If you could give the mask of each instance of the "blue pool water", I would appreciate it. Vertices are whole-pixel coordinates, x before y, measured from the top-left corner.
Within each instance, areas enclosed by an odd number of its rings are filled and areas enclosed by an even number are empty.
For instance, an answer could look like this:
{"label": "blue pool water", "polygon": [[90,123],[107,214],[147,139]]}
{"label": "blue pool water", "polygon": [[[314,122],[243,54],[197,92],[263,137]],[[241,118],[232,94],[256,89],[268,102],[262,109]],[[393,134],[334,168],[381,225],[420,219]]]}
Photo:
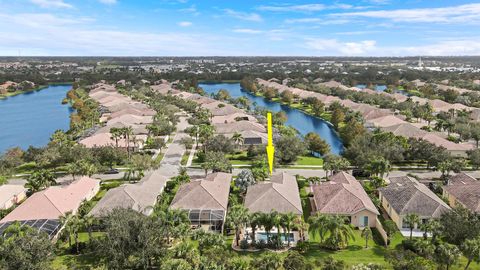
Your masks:
{"label": "blue pool water", "polygon": [[248,98],[253,105],[264,107],[269,110],[274,112],[283,111],[285,112],[288,118],[286,124],[294,127],[303,135],[312,132],[318,133],[330,146],[332,153],[337,154],[341,153],[343,150],[343,143],[331,125],[330,125],[325,121],[319,118],[307,114],[297,109],[294,109],[276,102],[269,101],[262,97],[257,97],[242,89],[239,83],[203,83],[198,86],[202,88],[209,94],[216,93],[221,89],[224,89],[228,91],[232,97],[237,98],[243,96]]}
{"label": "blue pool water", "polygon": [[69,126],[69,116],[74,110],[68,105],[62,105],[61,102],[65,97],[67,92],[71,89],[71,85],[53,85],[41,90],[33,91],[4,99],[0,99],[0,153],[2,153],[7,149],[13,147],[18,146],[24,149],[31,145],[39,147],[47,144],[52,133],[57,129],[68,130]]}

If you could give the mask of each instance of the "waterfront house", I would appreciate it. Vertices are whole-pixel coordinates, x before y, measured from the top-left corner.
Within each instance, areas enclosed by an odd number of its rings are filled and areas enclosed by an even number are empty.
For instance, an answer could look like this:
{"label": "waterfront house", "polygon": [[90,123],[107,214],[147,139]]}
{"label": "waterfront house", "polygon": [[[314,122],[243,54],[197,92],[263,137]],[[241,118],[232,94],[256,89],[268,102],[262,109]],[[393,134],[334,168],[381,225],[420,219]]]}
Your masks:
{"label": "waterfront house", "polygon": [[[409,214],[416,214],[420,217],[420,222],[424,223],[431,219],[436,219],[440,218],[442,214],[450,210],[450,207],[427,187],[419,182],[415,179],[407,176],[401,177],[389,177],[390,183],[388,186],[379,189],[379,195],[382,206],[390,217],[393,220],[404,236],[408,236],[410,234],[409,225],[404,219]],[[419,224],[415,224],[414,236],[422,236],[423,234],[419,229]]]}
{"label": "waterfront house", "polygon": [[465,207],[471,211],[476,213],[480,213],[480,181],[476,179],[471,176],[464,173],[460,173],[450,177],[447,185],[443,189],[443,196],[448,199],[450,206],[454,207],[459,206]]}
{"label": "waterfront house", "polygon": [[0,188],[0,210],[12,208],[11,207],[19,203],[26,198],[26,193],[27,189],[21,185],[11,185],[5,184],[7,185],[1,185]]}
{"label": "waterfront house", "polygon": [[351,175],[343,171],[329,177],[329,181],[311,185],[310,190],[313,196],[310,200],[311,208],[311,214],[319,213],[333,215],[339,215],[347,217],[352,225],[356,227],[377,227],[377,218],[379,212],[359,182]]}
{"label": "waterfront house", "polygon": [[229,115],[215,116],[211,119],[212,124],[232,123],[240,121],[244,121],[257,122],[256,118],[254,116],[243,113],[234,113]]}
{"label": "waterfront house", "polygon": [[207,231],[222,232],[226,216],[228,204],[228,200],[232,175],[227,173],[218,172],[207,175],[204,179],[196,180],[183,184],[178,190],[170,206],[171,209],[179,209],[187,211],[192,227],[197,228],[201,228]]}

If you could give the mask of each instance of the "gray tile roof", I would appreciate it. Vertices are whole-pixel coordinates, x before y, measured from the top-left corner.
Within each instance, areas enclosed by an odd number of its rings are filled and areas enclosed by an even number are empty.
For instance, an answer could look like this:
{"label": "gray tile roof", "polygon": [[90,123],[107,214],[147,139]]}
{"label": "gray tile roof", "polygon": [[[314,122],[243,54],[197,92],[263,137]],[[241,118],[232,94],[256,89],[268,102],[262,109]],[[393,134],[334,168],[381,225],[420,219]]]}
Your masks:
{"label": "gray tile roof", "polygon": [[260,182],[248,188],[245,200],[245,205],[249,210],[251,212],[257,212],[268,213],[273,210],[282,213],[292,213],[300,215],[303,213],[299,191],[295,177],[286,173],[281,173],[272,176],[270,181],[266,181]]}
{"label": "gray tile roof", "polygon": [[464,173],[461,173],[454,176],[450,177],[448,185],[443,188],[449,194],[453,195],[457,201],[461,203],[465,207],[469,209],[474,212],[480,213],[480,182],[474,178]]}
{"label": "gray tile roof", "polygon": [[391,184],[385,187],[379,189],[380,195],[384,197],[395,211],[400,215],[405,215],[413,213],[417,214],[421,217],[430,217],[437,218],[450,209],[450,207],[427,187],[416,180],[407,176],[402,177],[391,177],[390,180]]}

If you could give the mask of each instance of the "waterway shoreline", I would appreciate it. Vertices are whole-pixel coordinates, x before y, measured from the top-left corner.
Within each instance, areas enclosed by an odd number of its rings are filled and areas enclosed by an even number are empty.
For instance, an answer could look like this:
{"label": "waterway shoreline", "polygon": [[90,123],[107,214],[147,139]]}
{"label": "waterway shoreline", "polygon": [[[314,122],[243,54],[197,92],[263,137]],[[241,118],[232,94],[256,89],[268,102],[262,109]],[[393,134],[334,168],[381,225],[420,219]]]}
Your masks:
{"label": "waterway shoreline", "polygon": [[11,97],[36,91],[40,91],[45,89],[51,86],[71,85],[74,83],[70,82],[57,82],[55,83],[49,83],[45,85],[40,85],[32,89],[27,90],[23,91],[17,91],[10,93],[4,94],[0,94],[0,100],[4,100]]}

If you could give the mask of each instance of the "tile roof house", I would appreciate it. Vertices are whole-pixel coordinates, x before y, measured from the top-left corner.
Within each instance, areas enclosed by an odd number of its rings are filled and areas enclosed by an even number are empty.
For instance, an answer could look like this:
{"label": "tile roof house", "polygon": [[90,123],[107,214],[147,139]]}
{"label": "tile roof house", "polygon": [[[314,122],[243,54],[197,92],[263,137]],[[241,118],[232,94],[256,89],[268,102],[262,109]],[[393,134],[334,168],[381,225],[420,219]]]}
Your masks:
{"label": "tile roof house", "polygon": [[111,128],[119,128],[132,127],[134,136],[135,135],[145,135],[149,133],[149,132],[146,127],[146,125],[127,125],[120,122],[119,122],[108,125],[107,125],[100,128],[95,132],[95,134],[106,133],[110,133]]}
{"label": "tile roof house", "polygon": [[453,207],[460,205],[476,213],[480,213],[480,181],[464,173],[460,173],[450,177],[447,185],[443,187],[443,196],[449,199],[449,204]]}
{"label": "tile roof house", "polygon": [[100,181],[98,180],[87,177],[83,177],[66,186],[52,186],[42,191],[36,192],[1,220],[0,223],[12,221],[18,221],[44,219],[57,219],[69,212],[75,214],[83,201],[92,199],[97,193],[100,187]]}
{"label": "tile roof house", "polygon": [[236,121],[238,122],[215,124],[216,133],[224,135],[227,137],[231,137],[236,133],[240,133],[244,140],[243,145],[258,144],[264,144],[267,140],[267,136],[265,127],[261,124],[256,122],[244,121]]}
{"label": "tile roof house", "polygon": [[405,124],[406,122],[398,117],[393,115],[385,115],[387,116],[382,116],[377,118],[366,120],[366,123],[367,127],[369,126],[381,128],[384,127],[388,127],[394,125]]}
{"label": "tile roof house", "polygon": [[268,213],[272,211],[276,211],[280,213],[293,213],[297,215],[302,215],[303,213],[299,190],[295,176],[283,172],[283,173],[272,175],[270,181],[265,181],[259,182],[252,186],[248,187],[245,199],[245,207],[252,213],[259,212],[264,213]]}
{"label": "tile roof house", "polygon": [[26,193],[27,189],[21,185],[10,185],[6,184],[8,185],[1,185],[0,188],[0,210],[5,209],[7,209],[19,203],[26,198]]}
{"label": "tile roof house", "polygon": [[113,118],[107,121],[107,125],[111,125],[115,123],[122,123],[126,125],[132,125],[149,124],[153,122],[153,117],[151,116],[140,116],[129,114],[125,114],[114,118]]}
{"label": "tile roof house", "polygon": [[398,124],[380,128],[381,130],[386,132],[390,132],[397,136],[403,136],[409,138],[416,138],[421,137],[429,133],[409,123],[406,122]]}
{"label": "tile roof house", "polygon": [[109,190],[95,206],[88,215],[99,217],[104,216],[114,209],[119,208],[132,209],[145,215],[149,215],[153,213],[153,209],[158,197],[163,191],[168,179],[167,177],[160,175],[159,170],[149,172],[140,182],[133,184],[125,184]]}
{"label": "tile roof house", "polygon": [[133,108],[127,108],[110,114],[110,119],[119,117],[125,115],[148,116],[155,116],[157,112],[151,109],[142,110]]}
{"label": "tile roof house", "polygon": [[377,227],[377,217],[379,213],[375,206],[359,182],[351,175],[345,172],[340,172],[330,177],[329,176],[329,181],[310,186],[313,196],[311,199],[312,214],[318,213],[327,214],[347,216],[349,218],[352,225],[358,227]]}
{"label": "tile roof house", "polygon": [[180,209],[188,211],[192,226],[197,227],[201,227],[207,230],[222,232],[226,216],[228,204],[228,200],[232,175],[227,173],[218,172],[207,175],[204,179],[198,180],[193,180],[190,182],[182,185],[178,190],[170,206],[173,209]]}
{"label": "tile roof house", "polygon": [[[112,134],[108,132],[104,133],[97,133],[89,137],[86,137],[78,142],[88,148],[91,148],[107,146],[116,146],[116,141],[112,138]],[[132,137],[129,143],[129,148],[135,148],[137,147],[142,148],[144,143],[147,139],[147,135],[136,135],[135,142]],[[122,138],[118,140],[118,147],[127,148],[127,140]]]}
{"label": "tile roof house", "polygon": [[[390,182],[388,186],[379,189],[379,194],[382,206],[390,217],[396,224],[399,229],[408,231],[408,225],[403,219],[409,214],[417,214],[423,222],[425,222],[430,219],[437,219],[444,213],[450,210],[449,206],[426,186],[420,183],[416,179],[406,176],[401,177],[393,177],[389,178]],[[406,231],[406,235],[410,234]]]}
{"label": "tile roof house", "polygon": [[254,116],[243,113],[236,113],[232,114],[223,116],[213,116],[211,120],[212,124],[231,123],[239,121],[243,121],[257,122],[256,118]]}

